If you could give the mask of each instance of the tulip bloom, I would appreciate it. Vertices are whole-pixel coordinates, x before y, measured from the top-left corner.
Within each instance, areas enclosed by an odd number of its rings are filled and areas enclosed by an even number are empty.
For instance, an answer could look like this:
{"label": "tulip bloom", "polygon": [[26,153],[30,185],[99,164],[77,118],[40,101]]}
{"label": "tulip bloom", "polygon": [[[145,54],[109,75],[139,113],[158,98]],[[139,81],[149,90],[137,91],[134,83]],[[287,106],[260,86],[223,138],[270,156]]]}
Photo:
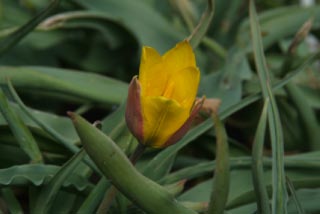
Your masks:
{"label": "tulip bloom", "polygon": [[156,148],[162,148],[171,145],[179,140],[184,136],[191,126],[193,120],[202,106],[203,100],[195,102],[200,76],[200,72],[196,65],[195,57],[191,45],[186,41],[182,41],[162,56],[154,49],[150,47],[143,47],[139,73],[139,77],[134,77],[129,86],[126,113],[126,121],[129,129],[137,139],[139,143]]}

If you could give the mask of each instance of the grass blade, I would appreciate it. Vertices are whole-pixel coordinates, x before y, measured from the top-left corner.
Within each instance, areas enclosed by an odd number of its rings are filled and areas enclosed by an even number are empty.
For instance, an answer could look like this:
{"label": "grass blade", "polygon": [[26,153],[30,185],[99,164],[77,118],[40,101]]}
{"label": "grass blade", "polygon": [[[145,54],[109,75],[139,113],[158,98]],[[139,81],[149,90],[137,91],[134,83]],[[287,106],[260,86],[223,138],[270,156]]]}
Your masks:
{"label": "grass blade", "polygon": [[[62,145],[74,154],[80,151],[80,149],[76,146],[68,141],[62,136],[52,128],[47,125],[43,122],[39,120],[28,110],[27,106],[24,105],[23,101],[22,101],[12,85],[11,81],[9,79],[8,82],[8,86],[10,94],[14,99],[25,114],[40,127],[45,131],[59,143]],[[93,162],[87,157],[85,157],[84,160],[85,163],[97,172],[99,173],[99,171]]]}
{"label": "grass blade", "polygon": [[188,38],[187,40],[189,41],[193,48],[195,48],[198,46],[205,35],[208,29],[214,14],[214,0],[208,0],[208,4],[206,10],[203,14],[200,21],[191,34]]}
{"label": "grass blade", "polygon": [[272,177],[273,182],[272,189],[273,187],[272,204],[272,213],[276,214],[279,213],[287,214],[287,209],[286,205],[287,201],[287,195],[285,181],[284,160],[283,135],[280,120],[279,114],[274,96],[270,85],[271,81],[268,70],[266,64],[265,58],[262,45],[261,32],[259,26],[258,19],[255,8],[253,0],[251,0],[250,3],[250,10],[249,8],[250,15],[251,33],[253,45],[253,50],[255,62],[256,66],[262,89],[262,93],[264,98],[269,98],[271,107],[268,111],[268,117],[270,134],[272,149],[273,166],[272,171],[273,176]]}
{"label": "grass blade", "polygon": [[299,214],[305,214],[305,212],[296,194],[296,192],[293,184],[291,180],[287,177],[286,176],[287,185],[296,206],[298,213]]}
{"label": "grass blade", "polygon": [[78,210],[77,213],[81,214],[81,213],[85,214],[86,213],[94,213],[96,209],[99,205],[104,196],[106,191],[109,186],[110,188],[110,183],[106,178],[102,177],[101,179],[95,187],[90,193],[88,196],[83,202],[81,206]]}
{"label": "grass blade", "polygon": [[38,120],[28,109],[24,104],[15,90],[10,80],[8,80],[8,86],[10,94],[14,99],[25,114],[44,130],[52,137],[70,151],[74,153],[78,152],[79,150],[79,148],[73,144],[70,143],[57,132],[52,128],[48,126],[44,123]]}
{"label": "grass blade", "polygon": [[229,150],[227,135],[224,127],[217,115],[213,114],[213,118],[215,126],[216,133],[217,139],[216,144],[217,142],[216,161],[216,167],[214,172],[213,187],[207,213],[210,214],[223,214],[228,199],[229,187],[230,183]]}
{"label": "grass blade", "polygon": [[21,214],[23,214],[23,210],[19,203],[19,202],[15,196],[14,193],[10,187],[2,187],[0,191],[1,195],[3,198],[7,206],[10,213]]}
{"label": "grass blade", "polygon": [[60,0],[52,0],[52,2],[45,9],[32,19],[22,26],[20,28],[10,35],[9,35],[4,39],[0,41],[0,57],[2,56],[9,50],[14,46],[24,37],[34,29],[40,23],[55,9],[56,9],[60,2]]}
{"label": "grass blade", "polygon": [[22,150],[24,150],[26,153],[30,158],[32,163],[39,163],[43,162],[43,160],[42,155],[38,146],[35,140],[30,131],[23,122],[22,120],[10,107],[9,103],[2,89],[0,87],[0,111],[7,122],[12,132],[19,144]]}
{"label": "grass blade", "polygon": [[269,200],[267,191],[266,186],[264,181],[263,158],[263,148],[265,136],[265,132],[266,128],[269,102],[269,99],[266,99],[264,105],[261,115],[256,133],[252,150],[252,160],[253,158],[252,167],[252,172],[254,188],[257,199],[257,205],[258,213],[263,214],[270,214],[271,212],[269,204]]}
{"label": "grass blade", "polygon": [[84,150],[81,150],[75,155],[67,162],[65,164],[54,176],[50,181],[48,185],[44,186],[40,193],[39,193],[37,201],[35,205],[35,207],[32,213],[48,213],[54,200],[57,195],[58,192],[62,186],[65,181],[67,177],[71,175],[74,169],[75,169],[85,156],[86,154]]}

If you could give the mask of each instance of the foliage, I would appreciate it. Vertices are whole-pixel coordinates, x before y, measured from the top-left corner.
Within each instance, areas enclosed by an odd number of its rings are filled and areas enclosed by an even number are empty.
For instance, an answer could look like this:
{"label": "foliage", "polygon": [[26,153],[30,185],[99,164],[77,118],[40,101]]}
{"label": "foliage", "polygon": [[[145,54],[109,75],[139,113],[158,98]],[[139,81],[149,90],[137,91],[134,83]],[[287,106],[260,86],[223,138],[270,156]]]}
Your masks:
{"label": "foliage", "polygon": [[[205,213],[209,206],[210,213],[246,214],[252,213],[320,213],[320,155],[320,99],[319,42],[320,4],[305,8],[293,1],[232,1],[178,0],[166,1],[144,0],[68,0],[62,1],[14,0],[0,0],[0,213],[92,213],[105,211],[106,203],[110,213],[157,213],[153,210],[163,207],[184,213]],[[164,149],[147,149],[134,168],[128,165],[126,157],[133,153],[137,143],[126,127],[124,116],[128,86],[132,77],[138,73],[142,45],[154,47],[162,54],[188,37],[195,50],[197,64],[201,72],[200,87],[198,97],[222,99],[218,114],[213,123],[211,117],[204,117],[177,143]],[[76,130],[66,111],[74,112],[92,123],[100,119],[101,132],[96,127],[80,128],[75,122]],[[109,149],[120,157],[116,165],[103,168],[106,160],[113,163],[113,153],[103,153]],[[104,145],[91,148],[90,141],[95,146],[101,133],[108,142]],[[121,186],[120,192],[114,192],[111,179],[116,179],[122,175],[126,175],[113,184]],[[211,24],[212,11],[206,10],[208,3],[215,10]],[[194,31],[199,21],[202,27],[199,31]],[[206,14],[208,18],[201,22],[201,15]],[[134,192],[134,185],[138,186],[137,191],[138,197]],[[117,173],[118,166],[125,170]],[[114,197],[105,200],[112,192]],[[150,187],[150,193],[142,187]]]}

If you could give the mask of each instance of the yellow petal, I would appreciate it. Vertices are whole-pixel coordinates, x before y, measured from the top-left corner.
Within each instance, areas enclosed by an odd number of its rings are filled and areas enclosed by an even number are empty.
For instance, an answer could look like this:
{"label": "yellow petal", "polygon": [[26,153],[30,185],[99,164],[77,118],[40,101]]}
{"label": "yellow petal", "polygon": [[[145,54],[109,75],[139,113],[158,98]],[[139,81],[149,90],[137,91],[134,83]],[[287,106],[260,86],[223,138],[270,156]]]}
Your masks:
{"label": "yellow petal", "polygon": [[167,85],[167,90],[171,91],[165,95],[168,99],[169,98],[173,99],[179,102],[182,106],[186,108],[191,109],[192,106],[195,99],[199,83],[200,77],[200,72],[198,68],[194,67],[189,67],[182,69],[169,79],[169,83]]}
{"label": "yellow petal", "polygon": [[168,72],[173,73],[181,70],[187,67],[196,67],[195,56],[192,49],[191,45],[186,41],[185,41],[178,43],[175,47],[167,52],[163,57],[164,63],[166,67],[165,69],[167,73]]}
{"label": "yellow petal", "polygon": [[163,146],[170,137],[182,126],[189,116],[190,110],[182,107],[179,103],[173,100],[162,97],[142,97],[143,119],[144,140],[145,144],[155,148],[159,148]]}
{"label": "yellow petal", "polygon": [[168,78],[167,74],[162,72],[163,71],[162,58],[156,50],[150,47],[143,47],[142,52],[140,67],[139,74],[139,81],[141,85],[142,91],[142,95],[145,96],[157,95],[159,96],[164,90],[165,89]]}

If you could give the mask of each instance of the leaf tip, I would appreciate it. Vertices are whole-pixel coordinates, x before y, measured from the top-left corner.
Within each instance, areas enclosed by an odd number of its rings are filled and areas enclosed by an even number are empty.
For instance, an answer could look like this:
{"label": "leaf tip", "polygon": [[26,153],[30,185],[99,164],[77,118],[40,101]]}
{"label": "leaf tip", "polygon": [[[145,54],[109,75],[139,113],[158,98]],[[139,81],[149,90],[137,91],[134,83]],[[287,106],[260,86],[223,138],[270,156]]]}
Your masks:
{"label": "leaf tip", "polygon": [[76,120],[76,114],[75,113],[71,111],[67,111],[67,114],[74,123]]}

